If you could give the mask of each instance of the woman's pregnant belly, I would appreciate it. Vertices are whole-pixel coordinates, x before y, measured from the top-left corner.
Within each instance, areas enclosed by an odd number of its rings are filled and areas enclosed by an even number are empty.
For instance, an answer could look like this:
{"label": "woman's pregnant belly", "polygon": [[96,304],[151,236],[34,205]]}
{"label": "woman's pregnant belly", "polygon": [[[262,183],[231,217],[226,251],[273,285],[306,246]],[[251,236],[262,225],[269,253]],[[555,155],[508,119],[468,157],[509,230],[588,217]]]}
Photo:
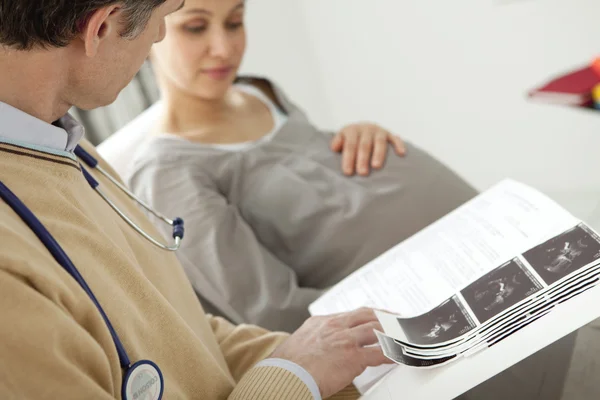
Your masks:
{"label": "woman's pregnant belly", "polygon": [[240,205],[240,210],[263,245],[284,262],[295,270],[302,286],[324,288],[333,285],[374,258],[448,213],[474,196],[476,191],[448,168],[426,153],[409,144],[406,157],[398,157],[390,150],[385,167],[367,177],[346,177],[341,173],[339,156],[325,148],[323,152],[277,154],[260,165],[255,165]]}

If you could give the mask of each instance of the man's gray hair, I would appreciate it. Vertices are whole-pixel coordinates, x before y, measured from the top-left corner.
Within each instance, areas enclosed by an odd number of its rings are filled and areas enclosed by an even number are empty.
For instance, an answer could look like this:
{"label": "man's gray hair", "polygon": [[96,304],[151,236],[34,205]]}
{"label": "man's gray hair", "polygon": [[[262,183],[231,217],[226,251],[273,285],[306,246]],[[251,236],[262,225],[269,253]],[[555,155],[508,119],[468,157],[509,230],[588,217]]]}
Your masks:
{"label": "man's gray hair", "polygon": [[27,50],[37,47],[63,47],[69,44],[81,30],[92,13],[103,7],[118,4],[122,7],[125,27],[121,33],[124,38],[134,38],[144,30],[155,8],[163,4],[167,0],[0,0],[0,45],[6,46],[20,50]]}

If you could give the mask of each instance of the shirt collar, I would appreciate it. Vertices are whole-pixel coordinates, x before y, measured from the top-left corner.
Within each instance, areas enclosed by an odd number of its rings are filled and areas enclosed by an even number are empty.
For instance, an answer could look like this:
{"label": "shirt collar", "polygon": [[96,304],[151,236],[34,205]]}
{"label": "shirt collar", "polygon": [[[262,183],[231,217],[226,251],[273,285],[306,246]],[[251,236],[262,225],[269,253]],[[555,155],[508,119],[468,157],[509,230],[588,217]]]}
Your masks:
{"label": "shirt collar", "polygon": [[73,151],[85,134],[85,130],[82,124],[74,118],[68,113],[61,118],[57,121],[57,125],[61,127],[67,134],[67,142],[66,146],[64,150],[71,152]]}
{"label": "shirt collar", "polygon": [[5,103],[0,102],[0,138],[16,141],[35,146],[49,148],[55,150],[72,152],[84,135],[84,127],[70,115],[68,113],[53,124],[49,124],[28,114]]}

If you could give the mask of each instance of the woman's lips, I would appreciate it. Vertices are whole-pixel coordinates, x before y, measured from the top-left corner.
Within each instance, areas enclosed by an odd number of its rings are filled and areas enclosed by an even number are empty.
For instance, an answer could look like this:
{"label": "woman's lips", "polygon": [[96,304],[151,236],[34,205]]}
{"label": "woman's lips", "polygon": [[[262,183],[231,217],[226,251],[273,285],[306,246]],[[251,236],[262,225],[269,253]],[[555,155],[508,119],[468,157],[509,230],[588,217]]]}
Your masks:
{"label": "woman's lips", "polygon": [[222,80],[230,76],[231,72],[233,71],[233,67],[219,67],[221,68],[216,68],[206,69],[202,70],[202,72],[211,78],[215,80]]}

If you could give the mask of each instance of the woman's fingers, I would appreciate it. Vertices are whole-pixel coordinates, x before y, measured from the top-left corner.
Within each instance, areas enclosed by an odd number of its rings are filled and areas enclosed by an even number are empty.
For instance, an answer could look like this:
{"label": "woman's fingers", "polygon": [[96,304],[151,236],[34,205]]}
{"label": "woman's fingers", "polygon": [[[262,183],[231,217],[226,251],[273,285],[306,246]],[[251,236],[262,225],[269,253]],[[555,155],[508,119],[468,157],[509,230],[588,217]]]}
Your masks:
{"label": "woman's fingers", "polygon": [[382,130],[381,130],[376,133],[375,138],[375,142],[372,160],[372,167],[378,169],[382,168],[386,159],[388,142],[388,133]]}
{"label": "woman's fingers", "polygon": [[388,151],[388,145],[392,146],[397,155],[402,156],[406,155],[406,146],[404,142],[401,138],[390,133],[377,125],[369,124],[354,124],[346,127],[339,132],[331,141],[331,150],[337,152],[342,152],[342,167],[343,173],[349,176],[354,175],[355,172],[362,176],[368,176],[371,168],[378,169],[382,168],[385,163]]}
{"label": "woman's fingers", "polygon": [[344,137],[342,133],[341,132],[334,136],[334,137],[331,142],[330,147],[331,145],[331,150],[335,152],[341,152],[343,149],[344,141]]}
{"label": "woman's fingers", "polygon": [[370,171],[370,161],[372,156],[374,143],[374,134],[367,129],[363,129],[360,133],[360,137],[359,141],[357,159],[356,168],[360,176],[367,176]]}
{"label": "woman's fingers", "polygon": [[406,146],[403,140],[399,137],[395,135],[391,134],[389,136],[389,140],[392,144],[396,152],[399,156],[404,156],[406,153]]}
{"label": "woman's fingers", "polygon": [[356,161],[358,148],[358,144],[359,136],[357,130],[345,130],[344,133],[344,143],[342,155],[342,168],[344,173],[349,176],[354,174],[355,170]]}

